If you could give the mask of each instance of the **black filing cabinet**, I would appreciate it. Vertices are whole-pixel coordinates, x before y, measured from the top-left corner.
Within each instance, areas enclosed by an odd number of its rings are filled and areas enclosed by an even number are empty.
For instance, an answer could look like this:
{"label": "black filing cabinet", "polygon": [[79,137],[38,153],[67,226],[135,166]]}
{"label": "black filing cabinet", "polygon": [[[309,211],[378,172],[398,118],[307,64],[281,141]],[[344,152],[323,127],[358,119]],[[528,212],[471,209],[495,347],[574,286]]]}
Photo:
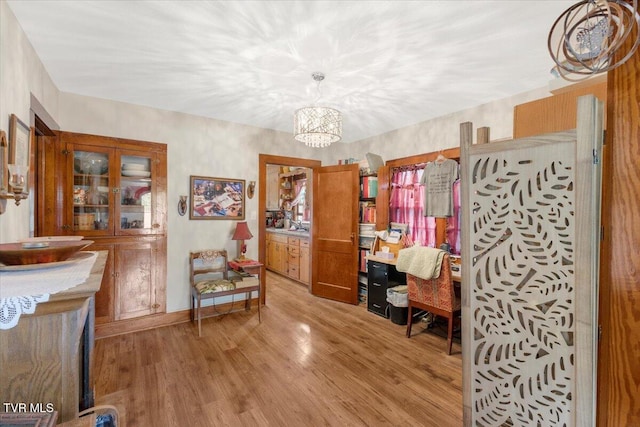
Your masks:
{"label": "black filing cabinet", "polygon": [[368,311],[372,312],[388,319],[389,315],[387,308],[387,289],[399,285],[406,284],[406,277],[405,273],[398,272],[394,265],[372,260],[368,260],[368,274],[367,307]]}

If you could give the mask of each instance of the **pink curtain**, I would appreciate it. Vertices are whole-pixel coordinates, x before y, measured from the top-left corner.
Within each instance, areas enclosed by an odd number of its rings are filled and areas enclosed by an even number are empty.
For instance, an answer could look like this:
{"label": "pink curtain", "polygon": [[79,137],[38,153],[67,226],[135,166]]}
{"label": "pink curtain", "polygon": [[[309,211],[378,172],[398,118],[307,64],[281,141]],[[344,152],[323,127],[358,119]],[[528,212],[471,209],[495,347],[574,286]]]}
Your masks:
{"label": "pink curtain", "polygon": [[423,165],[413,168],[401,169],[397,169],[393,171],[390,199],[390,221],[399,223],[408,224],[408,234],[414,242],[419,242],[421,245],[435,247],[435,218],[424,216],[424,185],[419,184],[423,173]]}

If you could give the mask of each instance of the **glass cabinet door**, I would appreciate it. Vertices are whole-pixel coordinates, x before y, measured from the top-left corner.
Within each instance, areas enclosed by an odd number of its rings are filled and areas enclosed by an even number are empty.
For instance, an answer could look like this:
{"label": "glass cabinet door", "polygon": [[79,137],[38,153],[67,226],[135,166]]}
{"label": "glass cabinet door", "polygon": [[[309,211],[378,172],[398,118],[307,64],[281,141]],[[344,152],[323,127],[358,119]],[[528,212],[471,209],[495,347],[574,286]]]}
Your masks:
{"label": "glass cabinet door", "polygon": [[120,156],[119,199],[118,220],[116,227],[120,234],[151,234],[154,229],[155,218],[153,194],[153,154],[147,155],[143,153],[122,152]]}
{"label": "glass cabinet door", "polygon": [[77,234],[95,235],[108,234],[112,228],[111,208],[112,204],[110,174],[110,164],[111,156],[110,151],[91,151],[82,149],[73,150],[73,232]]}

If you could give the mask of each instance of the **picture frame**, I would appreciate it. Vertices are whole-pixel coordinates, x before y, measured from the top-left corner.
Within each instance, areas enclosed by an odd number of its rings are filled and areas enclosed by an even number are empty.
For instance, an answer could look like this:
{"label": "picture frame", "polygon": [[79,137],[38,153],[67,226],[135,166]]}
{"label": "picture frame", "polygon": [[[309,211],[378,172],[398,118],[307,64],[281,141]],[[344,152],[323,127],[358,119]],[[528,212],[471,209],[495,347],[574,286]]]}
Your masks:
{"label": "picture frame", "polygon": [[[9,127],[8,162],[10,164],[24,165],[28,171],[29,169],[30,153],[30,142],[31,132],[30,127],[20,120],[15,114],[11,114]],[[29,189],[29,183],[25,182],[25,189]],[[28,175],[24,178],[28,179]]]}
{"label": "picture frame", "polygon": [[0,130],[0,194],[6,194],[9,190],[8,183],[9,179],[8,164],[8,142],[5,131]]}
{"label": "picture frame", "polygon": [[190,176],[190,199],[189,218],[194,220],[224,219],[229,220],[244,220],[245,216],[245,180],[237,179],[195,176]]}

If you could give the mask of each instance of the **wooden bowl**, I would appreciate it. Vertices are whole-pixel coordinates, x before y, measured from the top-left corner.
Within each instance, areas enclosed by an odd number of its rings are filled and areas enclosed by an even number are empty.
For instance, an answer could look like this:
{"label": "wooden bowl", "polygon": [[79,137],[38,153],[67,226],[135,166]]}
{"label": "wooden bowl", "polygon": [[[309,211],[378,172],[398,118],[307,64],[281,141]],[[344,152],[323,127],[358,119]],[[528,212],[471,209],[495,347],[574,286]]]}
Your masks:
{"label": "wooden bowl", "polygon": [[70,257],[77,252],[93,243],[94,241],[84,240],[78,241],[51,241],[44,247],[25,248],[23,243],[10,243],[0,244],[0,263],[7,265],[21,265],[57,262],[63,261]]}

